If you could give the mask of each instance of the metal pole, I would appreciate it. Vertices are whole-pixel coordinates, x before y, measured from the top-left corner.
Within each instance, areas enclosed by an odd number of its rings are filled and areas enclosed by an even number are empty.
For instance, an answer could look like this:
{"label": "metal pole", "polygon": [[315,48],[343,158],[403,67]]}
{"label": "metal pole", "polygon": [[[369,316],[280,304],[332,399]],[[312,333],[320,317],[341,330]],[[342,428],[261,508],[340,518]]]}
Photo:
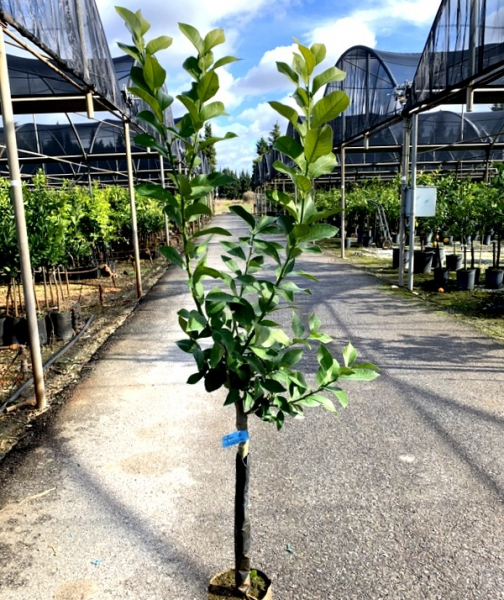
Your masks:
{"label": "metal pole", "polygon": [[414,245],[415,223],[415,207],[416,197],[417,175],[417,161],[418,139],[418,113],[414,113],[412,120],[412,146],[411,169],[411,196],[409,220],[409,258],[408,281],[408,289],[412,292],[414,285],[414,279],[413,275],[414,271]]}
{"label": "metal pole", "polygon": [[[163,210],[164,218],[165,235],[166,241],[166,245],[169,246],[170,244],[169,221],[167,215]],[[165,177],[164,170],[163,157],[159,154],[160,164],[160,174],[161,184],[164,189],[165,186]]]}
{"label": "metal pole", "polygon": [[10,179],[10,187],[14,210],[19,252],[20,256],[22,284],[24,288],[30,350],[35,390],[35,395],[38,409],[45,409],[46,403],[45,388],[36,310],[35,293],[33,285],[30,256],[27,233],[17,144],[9,78],[4,38],[4,27],[0,35],[0,96],[6,147],[8,152],[8,160]]}
{"label": "metal pole", "polygon": [[130,201],[132,225],[132,239],[134,251],[134,256],[136,277],[137,293],[139,299],[142,295],[142,287],[138,237],[136,211],[135,196],[133,181],[133,176],[129,122],[124,118],[124,129],[126,153],[126,158],[128,174],[128,185],[130,197]]}
{"label": "metal pole", "polygon": [[340,157],[341,165],[341,230],[340,234],[341,244],[341,258],[345,259],[345,250],[346,228],[346,217],[345,213],[346,207],[345,186],[346,166],[346,148],[342,144]]}
{"label": "metal pole", "polygon": [[398,285],[402,287],[404,284],[404,266],[405,244],[405,217],[407,201],[409,162],[410,140],[411,121],[409,117],[405,117],[403,121],[403,145],[402,154],[401,177],[401,210],[400,219],[399,242],[399,256],[398,279]]}

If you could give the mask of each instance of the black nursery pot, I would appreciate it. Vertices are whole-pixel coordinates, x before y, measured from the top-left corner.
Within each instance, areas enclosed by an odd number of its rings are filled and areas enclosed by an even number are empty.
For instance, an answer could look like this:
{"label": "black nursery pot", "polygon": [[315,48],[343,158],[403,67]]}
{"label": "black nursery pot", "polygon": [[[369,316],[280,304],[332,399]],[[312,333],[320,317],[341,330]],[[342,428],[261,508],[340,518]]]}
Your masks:
{"label": "black nursery pot", "polygon": [[487,269],[485,272],[485,287],[489,289],[499,289],[502,287],[504,278],[504,270],[500,269]]}
{"label": "black nursery pot", "polygon": [[433,269],[434,277],[434,282],[437,287],[446,287],[447,283],[448,283],[450,271],[442,267],[438,267]]}
{"label": "black nursery pot", "polygon": [[46,321],[49,328],[50,336],[60,341],[65,341],[69,340],[73,337],[72,318],[72,312],[63,312],[53,311],[48,316],[48,321]]}
{"label": "black nursery pot", "polygon": [[[393,248],[392,251],[392,268],[397,269],[399,268],[399,248]],[[409,248],[405,248],[404,251],[404,267],[409,261]]]}
{"label": "black nursery pot", "polygon": [[462,291],[467,290],[473,290],[475,285],[475,269],[459,269],[456,274],[457,278],[457,288]]}
{"label": "black nursery pot", "polygon": [[426,273],[430,273],[431,271],[434,254],[434,251],[428,251],[414,250],[414,273],[417,274]]}
{"label": "black nursery pot", "polygon": [[450,255],[446,255],[446,267],[451,270],[456,271],[457,271],[462,268],[463,260],[463,256],[460,254],[454,255],[456,254],[448,254]]}

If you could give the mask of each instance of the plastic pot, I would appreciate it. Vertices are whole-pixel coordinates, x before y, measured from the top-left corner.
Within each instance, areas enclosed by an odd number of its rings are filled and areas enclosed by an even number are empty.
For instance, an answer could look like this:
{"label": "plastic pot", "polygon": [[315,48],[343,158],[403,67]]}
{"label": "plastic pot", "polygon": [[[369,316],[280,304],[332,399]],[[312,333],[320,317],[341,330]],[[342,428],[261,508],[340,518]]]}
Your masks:
{"label": "plastic pot", "polygon": [[352,242],[351,238],[350,237],[346,237],[345,240],[345,248],[351,248]]}
{"label": "plastic pot", "polygon": [[[392,253],[392,268],[397,269],[399,268],[399,248],[393,248]],[[405,247],[404,252],[404,266],[408,264],[409,262],[409,249]]]}
{"label": "plastic pot", "polygon": [[442,267],[438,267],[433,269],[434,277],[434,282],[437,287],[446,287],[447,283],[448,283],[450,271],[447,269]]}
{"label": "plastic pot", "polygon": [[489,289],[500,289],[503,284],[504,274],[504,270],[500,269],[487,269],[485,272],[485,287]]}
{"label": "plastic pot", "polygon": [[454,255],[456,254],[448,254],[450,255],[446,255],[446,268],[451,269],[449,270],[457,271],[462,268],[463,260],[463,256],[460,254]]}
{"label": "plastic pot", "polygon": [[63,341],[69,340],[73,337],[72,318],[72,312],[62,312],[54,311],[49,314],[50,328],[50,333],[56,340]]}
{"label": "plastic pot", "polygon": [[457,283],[457,288],[462,291],[465,290],[473,290],[475,283],[475,269],[460,269],[456,271]]}
{"label": "plastic pot", "polygon": [[362,243],[363,247],[368,248],[370,248],[372,244],[373,239],[372,236],[364,235],[362,238]]}
{"label": "plastic pot", "polygon": [[417,274],[426,273],[430,273],[431,271],[434,254],[434,251],[428,251],[414,250],[414,273]]}
{"label": "plastic pot", "polygon": [[0,320],[0,345],[9,345],[10,343],[10,335],[8,332],[8,324],[7,317],[1,317]]}
{"label": "plastic pot", "polygon": [[445,251],[444,247],[442,247],[433,249],[434,255],[432,263],[432,268],[434,269],[443,267],[443,263],[445,260]]}

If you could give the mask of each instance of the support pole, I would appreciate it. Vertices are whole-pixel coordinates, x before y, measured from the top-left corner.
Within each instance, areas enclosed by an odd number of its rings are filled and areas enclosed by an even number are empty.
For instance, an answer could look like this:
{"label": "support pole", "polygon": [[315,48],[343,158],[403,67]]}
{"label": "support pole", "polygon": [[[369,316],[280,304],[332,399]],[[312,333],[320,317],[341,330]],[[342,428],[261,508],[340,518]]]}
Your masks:
{"label": "support pole", "polygon": [[4,37],[4,27],[0,33],[0,96],[5,139],[8,155],[11,197],[13,202],[18,243],[20,257],[22,282],[24,288],[30,350],[37,408],[43,410],[46,406],[46,398],[36,309],[35,294],[31,275],[32,271],[26,226],[26,222],[21,183],[21,178],[11,94]]}
{"label": "support pole", "polygon": [[402,154],[401,177],[401,211],[400,218],[399,241],[399,256],[398,279],[398,285],[402,287],[404,284],[404,267],[405,245],[405,222],[407,201],[408,185],[409,162],[410,150],[410,140],[411,122],[410,117],[405,117],[403,121],[403,143]]}
{"label": "support pole", "polygon": [[408,289],[412,292],[414,285],[414,245],[415,223],[415,210],[417,179],[417,162],[418,140],[418,113],[414,113],[412,120],[412,146],[411,169],[411,195],[409,221],[409,257],[408,280]]}
{"label": "support pole", "polygon": [[130,129],[128,120],[124,118],[124,129],[126,153],[126,158],[128,174],[128,184],[130,197],[130,201],[132,225],[132,239],[134,251],[135,270],[136,274],[137,297],[140,298],[142,295],[142,288],[139,249],[136,211],[135,194],[134,190],[130,135]]}
{"label": "support pole", "polygon": [[346,229],[346,205],[345,188],[346,166],[346,148],[342,144],[340,157],[341,167],[341,221],[340,225],[341,229],[340,233],[341,245],[341,258],[345,259],[345,251]]}
{"label": "support pole", "polygon": [[[166,241],[166,246],[170,245],[169,222],[167,214],[163,210],[164,220],[165,235]],[[164,189],[165,186],[165,177],[164,170],[163,157],[159,154],[160,164],[160,176],[161,184]]]}

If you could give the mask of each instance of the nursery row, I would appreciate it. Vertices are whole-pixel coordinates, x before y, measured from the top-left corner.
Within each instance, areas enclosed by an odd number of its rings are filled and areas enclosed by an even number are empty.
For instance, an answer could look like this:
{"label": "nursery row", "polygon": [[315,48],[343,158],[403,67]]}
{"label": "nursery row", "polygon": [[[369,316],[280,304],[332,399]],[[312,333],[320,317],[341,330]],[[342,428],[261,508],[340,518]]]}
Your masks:
{"label": "nursery row", "polygon": [[[61,189],[50,188],[44,175],[40,173],[34,177],[32,187],[25,186],[23,190],[28,234],[32,265],[34,269],[59,265],[72,267],[98,264],[104,259],[99,255],[113,244],[117,248],[129,248],[131,237],[131,210],[128,190],[115,186],[100,188],[96,183],[92,189],[66,182]],[[19,260],[14,215],[7,179],[0,179],[0,272],[9,275],[19,269]],[[137,213],[137,225],[141,248],[150,246],[150,238],[163,229],[164,223],[162,208],[159,201],[139,195],[136,199]]]}
{"label": "nursery row", "polygon": [[[499,242],[504,231],[504,163],[494,163],[494,174],[487,183],[457,178],[456,174],[443,175],[434,173],[421,173],[418,177],[418,185],[437,186],[436,216],[416,219],[416,234],[421,237],[427,237],[432,232],[443,240],[446,236],[465,241],[468,236],[494,236]],[[401,182],[399,176],[395,181],[385,182],[378,180],[369,180],[347,185],[345,197],[346,209],[347,235],[377,233],[377,220],[376,201],[383,207],[391,232],[398,232],[401,208]],[[316,202],[319,209],[331,209],[340,204],[341,194],[339,187],[328,191],[316,190]],[[335,221],[340,220],[337,214]]]}

